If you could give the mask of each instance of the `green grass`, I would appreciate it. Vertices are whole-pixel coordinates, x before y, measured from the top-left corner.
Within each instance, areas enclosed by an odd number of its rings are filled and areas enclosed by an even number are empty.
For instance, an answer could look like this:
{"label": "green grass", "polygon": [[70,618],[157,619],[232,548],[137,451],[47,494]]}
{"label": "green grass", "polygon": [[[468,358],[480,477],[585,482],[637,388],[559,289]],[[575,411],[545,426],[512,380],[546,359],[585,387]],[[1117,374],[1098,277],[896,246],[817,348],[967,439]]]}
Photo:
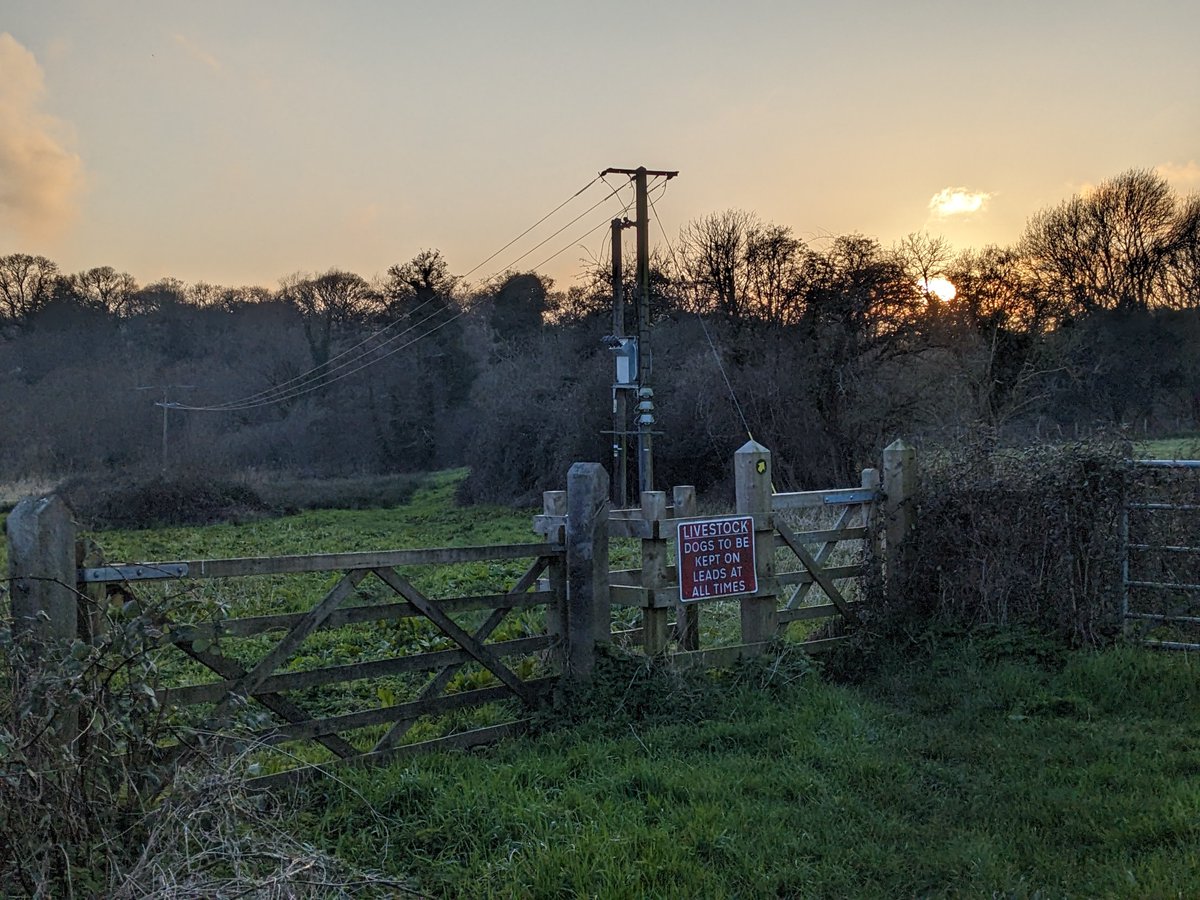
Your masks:
{"label": "green grass", "polygon": [[[415,879],[428,895],[459,897],[683,897],[834,896],[1169,897],[1194,895],[1200,882],[1200,672],[1195,657],[1156,655],[1132,648],[1073,653],[1017,632],[996,632],[952,639],[929,634],[922,645],[855,662],[863,671],[853,685],[815,676],[794,654],[745,666],[731,676],[685,677],[618,660],[607,661],[594,693],[566,697],[533,737],[471,753],[430,756],[384,768],[343,772],[285,800],[279,816],[289,830],[364,867]],[[111,560],[153,560],[535,541],[528,510],[455,506],[451,500],[462,471],[434,475],[401,507],[366,510],[323,510],[236,525],[111,532],[96,535]],[[300,669],[442,646],[428,623],[412,622],[320,632],[308,639],[290,665]],[[330,584],[331,575],[212,581],[189,597],[239,615],[308,608]],[[489,592],[519,576],[523,562],[420,568],[407,573],[432,596]],[[300,698],[318,712],[338,712],[383,702],[379,689],[400,693],[412,685],[370,681]],[[617,542],[618,567],[637,564],[634,544]],[[477,721],[452,720],[449,727],[470,727],[512,710],[487,709]],[[541,623],[513,616],[511,637],[537,629]],[[354,603],[387,599],[370,587]],[[248,642],[230,653],[260,654],[263,648]],[[423,723],[413,738],[441,733]],[[307,750],[299,758],[321,760],[324,752]],[[468,669],[464,686],[482,674]]]}
{"label": "green grass", "polygon": [[1127,649],[1069,654],[1036,663],[992,642],[951,644],[917,659],[893,658],[856,688],[806,677],[772,690],[732,678],[712,684],[706,703],[683,702],[675,722],[658,711],[639,718],[623,710],[479,753],[430,757],[380,770],[353,772],[299,795],[293,821],[308,837],[358,863],[414,878],[431,895],[462,897],[683,897],[836,896],[1169,897],[1194,895],[1200,878],[1200,672],[1192,659]]}
{"label": "green grass", "polygon": [[1200,458],[1200,434],[1193,433],[1167,438],[1153,440],[1141,441],[1134,444],[1134,453],[1138,458],[1149,459],[1195,459]]}

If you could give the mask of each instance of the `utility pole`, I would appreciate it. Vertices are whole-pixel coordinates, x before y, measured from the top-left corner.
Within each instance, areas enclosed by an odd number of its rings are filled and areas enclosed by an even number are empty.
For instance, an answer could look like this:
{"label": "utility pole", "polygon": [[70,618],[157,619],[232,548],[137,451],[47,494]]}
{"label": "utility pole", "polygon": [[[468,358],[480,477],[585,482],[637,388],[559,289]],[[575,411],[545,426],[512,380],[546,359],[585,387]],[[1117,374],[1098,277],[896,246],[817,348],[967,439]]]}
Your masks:
{"label": "utility pole", "polygon": [[[615,508],[625,508],[628,504],[627,440],[627,425],[628,413],[626,392],[629,386],[622,383],[620,371],[613,387],[613,471],[611,483],[612,499]],[[618,218],[611,221],[612,286],[613,296],[613,325],[611,345],[617,345],[612,349],[618,349],[622,346],[625,335],[625,315],[622,246],[622,231],[635,224],[626,218]]]}
{"label": "utility pole", "polygon": [[654,420],[653,391],[650,385],[652,374],[652,356],[649,338],[649,320],[650,286],[648,177],[653,176],[668,180],[678,175],[678,171],[650,170],[643,166],[634,169],[608,168],[600,175],[619,174],[631,177],[635,184],[637,262],[636,269],[638,286],[637,327],[637,419],[639,492],[652,491],[654,479],[653,456],[653,428]]}
{"label": "utility pole", "polygon": [[149,390],[162,391],[162,401],[156,401],[154,405],[162,408],[163,414],[161,433],[161,471],[165,475],[168,468],[168,409],[177,408],[182,404],[170,401],[170,390],[189,390],[194,389],[194,385],[168,384],[155,386],[140,386],[135,389],[140,391]]}

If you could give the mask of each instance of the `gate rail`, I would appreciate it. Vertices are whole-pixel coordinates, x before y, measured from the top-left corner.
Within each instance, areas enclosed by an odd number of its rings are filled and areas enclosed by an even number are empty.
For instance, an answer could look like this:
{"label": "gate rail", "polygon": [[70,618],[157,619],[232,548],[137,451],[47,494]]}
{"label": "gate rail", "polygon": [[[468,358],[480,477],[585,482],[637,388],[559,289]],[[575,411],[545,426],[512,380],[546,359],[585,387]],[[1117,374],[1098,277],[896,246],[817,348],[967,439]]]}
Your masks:
{"label": "gate rail", "polygon": [[[1128,635],[1140,631],[1143,645],[1163,650],[1200,650],[1200,641],[1171,639],[1189,636],[1187,632],[1200,624],[1200,578],[1188,579],[1187,574],[1200,574],[1200,547],[1186,537],[1200,532],[1200,501],[1200,460],[1157,460],[1130,460],[1134,473],[1121,518],[1122,564],[1122,623]],[[1183,498],[1158,496],[1133,498],[1136,489],[1145,487],[1143,473],[1185,476],[1191,474],[1195,481],[1190,495]],[[1148,609],[1142,607],[1144,594],[1169,602],[1173,594],[1176,602],[1170,608]],[[1156,539],[1156,524],[1159,533],[1166,530],[1169,540],[1173,526],[1184,531],[1185,543],[1165,543],[1163,538]],[[1185,632],[1157,638],[1145,637],[1150,630],[1163,627]],[[1183,578],[1177,565],[1166,565],[1165,560],[1173,557],[1184,561]],[[1151,572],[1137,571],[1146,569],[1149,562],[1153,567]],[[1190,557],[1197,561],[1188,566]],[[1176,478],[1175,493],[1179,494]]]}

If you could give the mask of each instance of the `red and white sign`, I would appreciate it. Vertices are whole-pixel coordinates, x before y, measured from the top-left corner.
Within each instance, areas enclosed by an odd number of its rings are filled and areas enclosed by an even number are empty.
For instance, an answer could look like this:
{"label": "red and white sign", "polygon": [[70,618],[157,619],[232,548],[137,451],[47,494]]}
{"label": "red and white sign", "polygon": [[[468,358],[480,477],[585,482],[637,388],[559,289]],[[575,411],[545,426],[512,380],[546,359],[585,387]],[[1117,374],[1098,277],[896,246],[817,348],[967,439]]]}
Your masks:
{"label": "red and white sign", "polygon": [[757,592],[753,519],[749,516],[679,523],[677,533],[677,555],[681,602],[689,602]]}

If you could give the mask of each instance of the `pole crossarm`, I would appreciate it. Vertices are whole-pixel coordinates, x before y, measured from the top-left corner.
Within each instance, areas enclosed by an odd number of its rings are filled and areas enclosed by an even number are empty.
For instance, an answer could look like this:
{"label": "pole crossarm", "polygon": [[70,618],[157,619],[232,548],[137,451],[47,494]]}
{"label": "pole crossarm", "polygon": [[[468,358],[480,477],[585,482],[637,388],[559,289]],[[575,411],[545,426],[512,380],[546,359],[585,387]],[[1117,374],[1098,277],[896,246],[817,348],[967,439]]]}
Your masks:
{"label": "pole crossarm", "polygon": [[654,170],[642,168],[627,168],[609,167],[599,173],[601,177],[610,174],[617,174],[626,175],[631,177],[635,176],[640,172],[644,172],[647,176],[660,177],[668,179],[679,176],[679,171],[658,170]]}

